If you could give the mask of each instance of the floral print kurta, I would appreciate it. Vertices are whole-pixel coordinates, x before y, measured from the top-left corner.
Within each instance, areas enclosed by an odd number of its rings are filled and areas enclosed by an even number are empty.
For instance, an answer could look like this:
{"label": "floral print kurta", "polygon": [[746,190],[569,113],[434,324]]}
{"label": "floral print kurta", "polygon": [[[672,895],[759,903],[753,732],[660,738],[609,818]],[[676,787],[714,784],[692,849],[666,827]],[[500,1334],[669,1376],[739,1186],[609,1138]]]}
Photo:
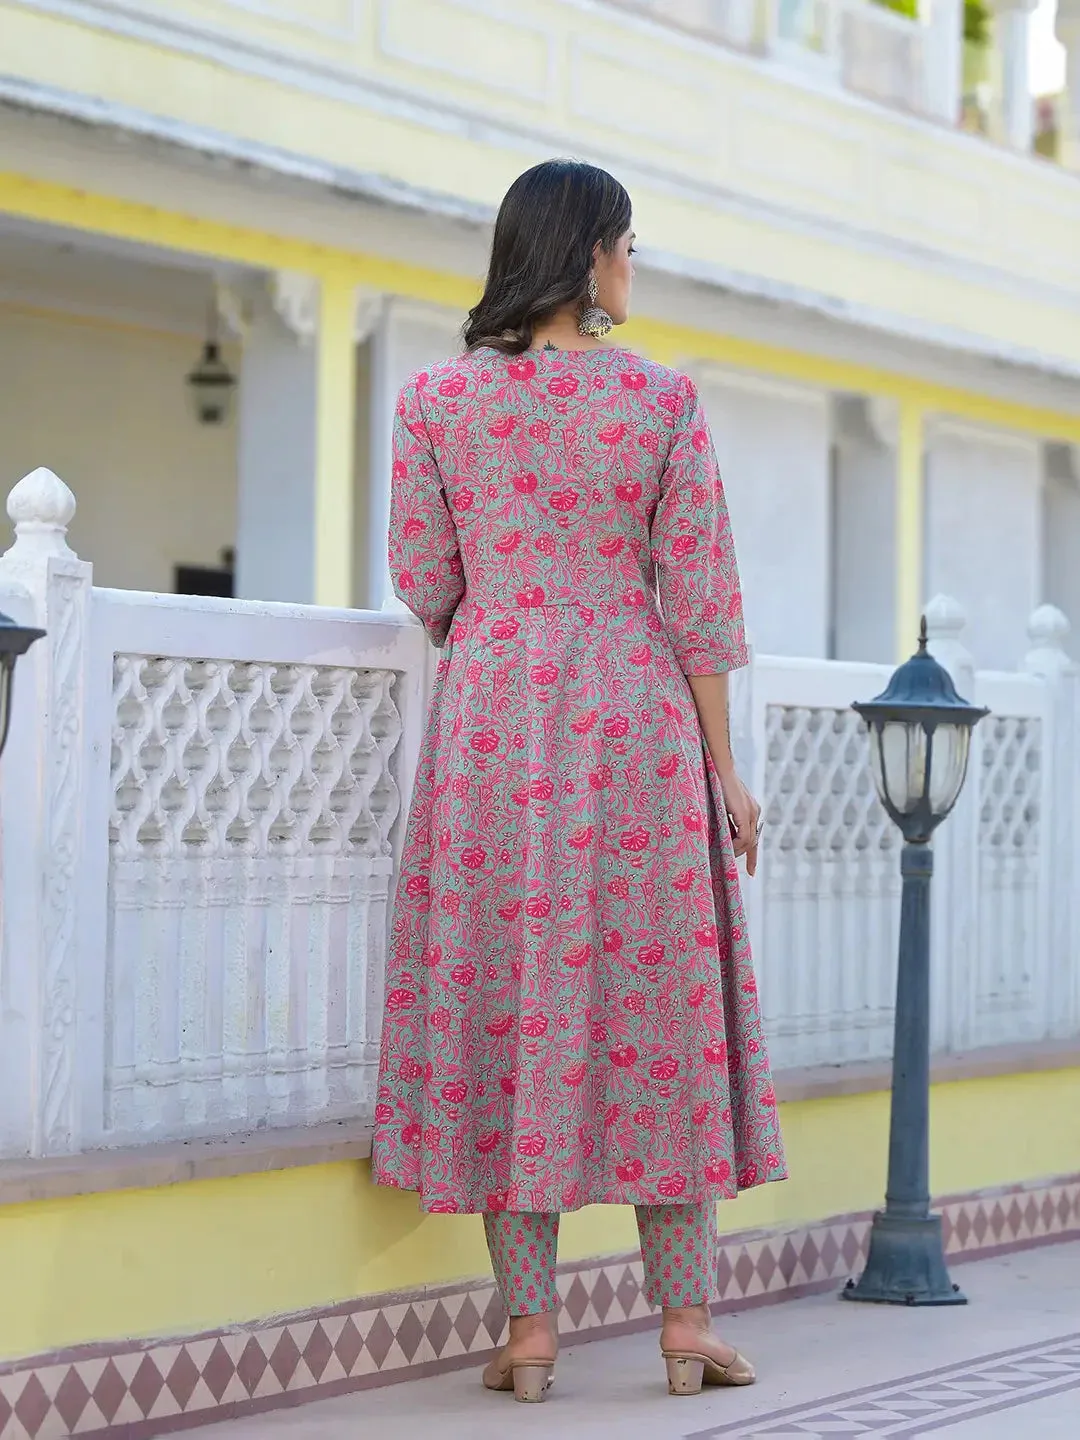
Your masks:
{"label": "floral print kurta", "polygon": [[568,1211],[596,1201],[650,1204],[728,1196],[786,1173],[730,832],[685,675],[721,672],[747,663],[739,586],[723,491],[703,410],[688,378],[622,350],[534,351],[515,358],[485,348],[419,374],[402,390],[396,415],[390,543],[394,587],[442,650],[412,804],[392,920],[374,1148],[374,1172],[380,1183],[418,1191],[427,1211]]}

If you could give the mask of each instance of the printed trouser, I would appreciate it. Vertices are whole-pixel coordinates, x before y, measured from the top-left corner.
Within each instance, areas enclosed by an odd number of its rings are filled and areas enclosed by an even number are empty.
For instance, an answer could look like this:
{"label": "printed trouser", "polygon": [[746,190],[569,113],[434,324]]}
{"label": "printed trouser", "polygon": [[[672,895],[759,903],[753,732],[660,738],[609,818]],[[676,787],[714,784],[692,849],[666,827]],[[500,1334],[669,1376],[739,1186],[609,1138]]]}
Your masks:
{"label": "printed trouser", "polygon": [[[636,1207],[644,1275],[644,1293],[652,1306],[683,1307],[709,1302],[713,1297],[717,1267],[717,1229],[715,1203]],[[556,1266],[560,1216],[554,1213],[500,1213],[484,1215],[485,1233],[496,1281],[509,1315],[518,1317],[557,1309]]]}

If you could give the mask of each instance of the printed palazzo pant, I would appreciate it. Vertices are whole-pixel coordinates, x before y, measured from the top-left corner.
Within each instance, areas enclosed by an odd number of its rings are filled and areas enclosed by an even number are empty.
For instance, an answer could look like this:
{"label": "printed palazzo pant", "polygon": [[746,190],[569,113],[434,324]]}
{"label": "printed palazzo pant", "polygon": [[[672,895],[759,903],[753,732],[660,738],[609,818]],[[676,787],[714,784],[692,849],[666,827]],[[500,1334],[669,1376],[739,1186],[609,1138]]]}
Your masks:
{"label": "printed palazzo pant", "polygon": [[[718,1257],[716,1201],[708,1200],[700,1204],[640,1206],[636,1210],[644,1272],[644,1293],[654,1307],[686,1307],[709,1302],[713,1298]],[[556,1263],[560,1215],[549,1213],[500,1213],[484,1214],[485,1233],[496,1281],[509,1316],[525,1316],[553,1310],[558,1306]]]}

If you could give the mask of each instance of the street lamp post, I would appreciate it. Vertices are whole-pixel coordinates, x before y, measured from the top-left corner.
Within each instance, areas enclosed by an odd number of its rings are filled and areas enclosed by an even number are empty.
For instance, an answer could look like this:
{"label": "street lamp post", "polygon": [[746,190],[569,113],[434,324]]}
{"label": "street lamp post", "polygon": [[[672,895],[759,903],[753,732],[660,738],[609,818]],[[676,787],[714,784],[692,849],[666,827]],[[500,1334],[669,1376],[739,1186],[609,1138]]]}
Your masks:
{"label": "street lamp post", "polygon": [[884,808],[903,833],[901,911],[888,1174],[885,1209],[874,1216],[867,1264],[859,1281],[849,1281],[842,1297],[854,1301],[916,1305],[964,1304],[967,1300],[951,1281],[945,1263],[940,1216],[929,1213],[930,883],[933,868],[932,833],[954,807],[966,775],[972,729],[989,712],[960,699],[949,675],[928,652],[925,616],[916,654],[896,670],[884,692],[874,700],[852,706],[868,725],[875,783]]}
{"label": "street lamp post", "polygon": [[0,754],[4,749],[10,727],[14,670],[17,659],[25,653],[33,643],[44,636],[44,630],[20,625],[0,611]]}

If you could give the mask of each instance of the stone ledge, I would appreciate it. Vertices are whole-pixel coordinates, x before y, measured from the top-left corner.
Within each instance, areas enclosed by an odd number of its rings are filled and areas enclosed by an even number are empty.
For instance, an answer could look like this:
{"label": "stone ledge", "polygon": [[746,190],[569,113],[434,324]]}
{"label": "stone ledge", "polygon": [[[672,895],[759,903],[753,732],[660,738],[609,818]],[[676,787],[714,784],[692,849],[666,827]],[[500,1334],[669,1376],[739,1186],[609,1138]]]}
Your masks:
{"label": "stone ledge", "polygon": [[[371,1153],[371,1127],[365,1121],[343,1120],[307,1127],[279,1129],[86,1153],[80,1156],[0,1161],[0,1206],[127,1189],[155,1188],[199,1180],[222,1178],[365,1158]],[[1080,1067],[1080,1043],[1073,1041],[992,1047],[962,1055],[937,1057],[931,1064],[934,1084]],[[777,1099],[785,1103],[879,1092],[891,1088],[891,1066],[888,1062],[810,1067],[776,1073]]]}
{"label": "stone ledge", "polygon": [[214,1138],[177,1141],[114,1150],[89,1152],[79,1156],[0,1161],[0,1206],[124,1189],[153,1188],[200,1180],[229,1177],[364,1158],[371,1152],[371,1126],[365,1121],[345,1120],[304,1127],[273,1129]]}
{"label": "stone ledge", "polygon": [[[931,1083],[936,1084],[1074,1068],[1080,1068],[1080,1040],[1038,1042],[985,1048],[961,1054],[935,1056],[931,1062]],[[776,1072],[775,1083],[778,1100],[786,1103],[883,1091],[891,1089],[892,1062],[875,1062],[809,1067]]]}

